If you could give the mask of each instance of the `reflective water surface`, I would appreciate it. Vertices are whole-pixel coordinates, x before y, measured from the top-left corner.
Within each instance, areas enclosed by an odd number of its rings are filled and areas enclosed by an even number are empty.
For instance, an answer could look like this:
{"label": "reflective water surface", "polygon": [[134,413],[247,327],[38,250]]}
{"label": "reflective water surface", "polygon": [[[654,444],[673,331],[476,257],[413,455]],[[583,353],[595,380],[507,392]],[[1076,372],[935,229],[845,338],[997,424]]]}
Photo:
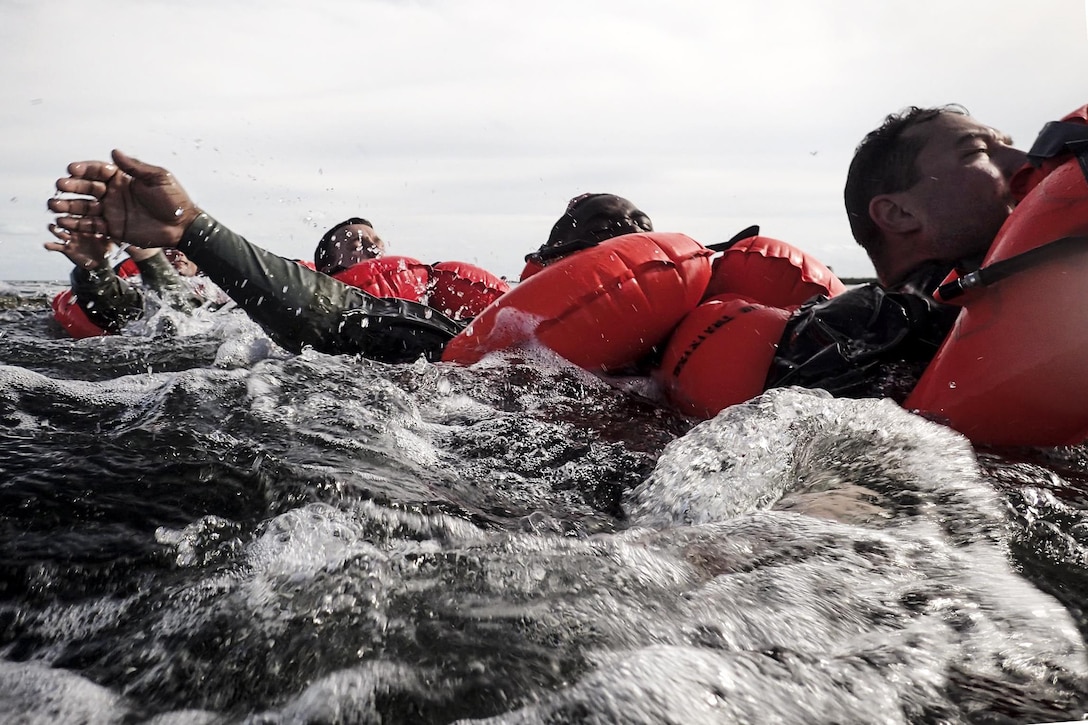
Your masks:
{"label": "reflective water surface", "polygon": [[537,350],[487,360],[472,368],[425,364],[399,366],[278,349],[241,313],[160,314],[122,336],[78,341],[62,336],[48,312],[49,284],[0,285],[0,721],[41,723],[290,723],[835,722],[839,723],[1036,722],[1076,719],[1088,708],[1085,605],[1088,591],[1088,449],[976,451],[960,436],[881,401],[836,400],[812,391],[779,390],[699,425],[657,407],[644,381],[602,381]]}

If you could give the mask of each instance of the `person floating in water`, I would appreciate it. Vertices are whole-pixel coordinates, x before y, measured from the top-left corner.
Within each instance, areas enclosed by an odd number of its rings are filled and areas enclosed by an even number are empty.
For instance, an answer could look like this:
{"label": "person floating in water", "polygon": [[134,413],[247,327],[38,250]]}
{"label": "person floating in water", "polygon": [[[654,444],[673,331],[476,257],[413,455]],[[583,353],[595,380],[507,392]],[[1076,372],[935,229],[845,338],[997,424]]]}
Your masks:
{"label": "person floating in water", "polygon": [[57,180],[57,191],[82,198],[53,197],[47,206],[59,215],[50,229],[62,244],[83,244],[86,238],[107,237],[146,247],[177,248],[188,256],[270,335],[276,343],[296,353],[306,347],[330,354],[358,354],[384,362],[410,362],[421,357],[438,361],[446,344],[463,329],[468,320],[454,320],[425,305],[402,299],[376,297],[290,260],[283,259],[235,234],[197,206],[169,171],[113,151],[113,163],[96,161],[70,163],[68,177]]}
{"label": "person floating in water", "polygon": [[546,266],[579,251],[596,245],[603,241],[625,234],[654,231],[650,217],[625,198],[605,193],[587,193],[575,197],[569,202],[564,213],[554,224],[547,240],[539,249],[525,256],[526,266],[521,279],[530,276]]}
{"label": "person floating in water", "polygon": [[385,244],[374,228],[372,222],[359,217],[352,217],[333,226],[320,239],[315,249],[314,260],[316,270],[328,275],[333,275],[366,260],[380,258],[385,254]]}
{"label": "person floating in water", "polygon": [[967,272],[976,270],[1016,203],[1011,180],[1027,164],[1027,154],[1013,146],[1011,138],[969,116],[962,107],[912,108],[889,116],[859,144],[849,169],[843,197],[854,238],[866,251],[875,268],[879,283],[859,286],[831,299],[815,299],[798,310],[787,323],[765,387],[796,385],[826,389],[834,394],[859,397],[886,396],[903,402],[957,319],[958,308],[938,303],[931,295],[951,271]]}
{"label": "person floating in water", "polygon": [[201,275],[198,267],[178,249],[145,249],[130,245],[125,249],[130,261],[115,265],[110,262],[115,246],[106,236],[75,236],[61,242],[47,242],[44,248],[66,255],[74,265],[71,275],[71,292],[79,308],[89,321],[103,332],[118,333],[128,324],[147,316],[150,308],[145,289],[155,292],[159,301],[177,310],[189,312],[206,304],[221,305],[228,301],[222,291]]}

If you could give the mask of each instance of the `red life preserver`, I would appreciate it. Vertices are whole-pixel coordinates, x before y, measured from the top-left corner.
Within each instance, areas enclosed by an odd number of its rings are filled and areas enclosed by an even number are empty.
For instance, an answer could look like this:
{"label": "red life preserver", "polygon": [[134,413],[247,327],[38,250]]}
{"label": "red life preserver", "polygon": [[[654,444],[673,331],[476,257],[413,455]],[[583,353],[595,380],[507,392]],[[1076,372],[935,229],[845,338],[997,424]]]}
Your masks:
{"label": "red life preserver", "polygon": [[332,275],[336,279],[378,297],[390,297],[423,303],[454,319],[466,319],[474,317],[509,289],[509,285],[503,280],[480,267],[464,262],[452,261],[426,265],[414,258],[402,256],[384,256],[364,261]]}
{"label": "red life preserver", "polygon": [[833,297],[845,290],[844,285],[825,265],[786,242],[766,237],[754,236],[742,240],[728,249],[715,262],[706,300],[682,321],[667,343],[661,364],[654,375],[670,404],[688,415],[710,418],[729,406],[744,402],[763,392],[767,374],[787,321],[794,309],[817,294]]}
{"label": "red life preserver", "polygon": [[831,297],[841,293],[846,288],[828,267],[791,244],[770,237],[754,236],[738,241],[714,261],[712,277],[706,293],[707,298],[727,293],[746,297],[764,304],[780,307],[797,306],[819,294]]}
{"label": "red life preserver", "polygon": [[[52,301],[51,305],[55,319],[70,336],[76,339],[81,339],[106,335],[110,333],[92,322],[78,303],[74,292],[70,289],[66,289],[57,294]],[[139,275],[139,269],[134,260],[128,258],[114,269],[117,275],[123,278],[135,277]]]}
{"label": "red life preserver", "polygon": [[[1016,173],[1010,181],[1010,188],[1016,200],[1021,201],[1047,176],[1064,163],[1068,156],[1063,154],[1052,158],[1043,159],[1037,166],[1030,163],[1027,164]],[[1088,104],[1079,108],[1062,118],[1060,122],[1083,125],[1088,124]]]}
{"label": "red life preserver", "polygon": [[705,301],[684,319],[671,337],[660,366],[654,375],[671,405],[684,414],[707,419],[713,417],[723,409],[747,401],[763,392],[768,370],[791,312],[783,308],[757,303],[740,296],[724,294]]}
{"label": "red life preserver", "polygon": [[383,256],[378,258],[368,259],[332,275],[336,279],[378,297],[403,299],[416,302],[425,300],[430,279],[430,268],[415,258],[403,256]]}
{"label": "red life preserver", "polygon": [[506,281],[478,266],[464,262],[450,261],[436,263],[431,267],[429,284],[427,294],[427,305],[447,316],[459,320],[474,318],[493,302],[511,289]]}
{"label": "red life preserver", "polygon": [[56,295],[53,299],[51,305],[55,319],[70,336],[76,339],[80,339],[105,335],[109,333],[93,323],[79,306],[74,293],[71,289],[66,289]]}
{"label": "red life preserver", "polygon": [[540,262],[533,260],[527,260],[525,265],[519,277],[520,281],[524,281],[545,268],[545,265]]}
{"label": "red life preserver", "polygon": [[709,279],[711,251],[686,235],[654,232],[619,236],[551,264],[510,290],[481,313],[466,329],[446,346],[443,361],[473,364],[492,351],[511,348],[536,340],[577,365],[592,370],[615,370],[635,362],[666,338],[675,325],[699,303]]}
{"label": "red life preserver", "polygon": [[[944,422],[978,443],[1005,446],[1047,446],[1076,444],[1088,439],[1088,298],[1088,241],[1076,238],[1088,236],[1088,182],[1077,158],[1067,156],[1061,165],[1042,179],[1005,221],[983,263],[983,271],[998,263],[1031,260],[1015,272],[964,294],[960,300],[963,307],[952,330],[903,406]],[[1048,247],[1061,252],[1060,256],[1038,254]],[[1053,245],[1069,238],[1074,244]]]}

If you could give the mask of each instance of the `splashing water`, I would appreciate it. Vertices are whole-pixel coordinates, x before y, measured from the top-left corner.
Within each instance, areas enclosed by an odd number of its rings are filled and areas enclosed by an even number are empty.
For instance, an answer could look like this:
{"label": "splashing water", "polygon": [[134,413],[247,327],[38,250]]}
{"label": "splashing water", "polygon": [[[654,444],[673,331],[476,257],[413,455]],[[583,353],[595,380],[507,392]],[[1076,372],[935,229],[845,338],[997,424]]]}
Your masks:
{"label": "splashing water", "polygon": [[974,451],[962,437],[882,401],[851,401],[798,390],[776,390],[697,426],[651,403],[638,385],[602,380],[538,350],[494,356],[474,368],[418,363],[399,367],[311,352],[288,356],[238,312],[161,313],[118,336],[77,341],[61,338],[48,319],[47,299],[19,292],[19,302],[0,306],[5,345],[0,352],[0,453],[0,715],[9,722],[505,722],[1035,722],[1074,719],[1086,709],[1083,603],[1088,593],[1088,457],[1082,449],[1017,452]]}

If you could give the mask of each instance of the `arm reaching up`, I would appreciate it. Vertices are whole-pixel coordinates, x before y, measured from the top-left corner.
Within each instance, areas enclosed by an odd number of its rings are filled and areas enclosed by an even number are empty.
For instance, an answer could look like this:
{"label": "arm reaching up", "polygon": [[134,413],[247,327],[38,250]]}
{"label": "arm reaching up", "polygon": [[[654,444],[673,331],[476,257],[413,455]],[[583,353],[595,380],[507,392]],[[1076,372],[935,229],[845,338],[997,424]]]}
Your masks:
{"label": "arm reaching up", "polygon": [[56,181],[57,191],[77,197],[61,196],[49,200],[48,207],[58,214],[55,235],[62,238],[108,237],[140,247],[179,247],[280,345],[297,352],[307,345],[326,353],[358,354],[385,362],[409,362],[421,356],[437,361],[446,343],[461,330],[462,325],[423,305],[394,299],[381,299],[278,256],[241,238],[200,210],[168,170],[139,161],[115,150],[112,162],[86,161],[69,164],[67,177]]}
{"label": "arm reaching up", "polygon": [[53,197],[48,203],[49,209],[59,214],[56,224],[61,229],[82,234],[103,235],[141,247],[176,247],[185,231],[200,212],[182,187],[166,169],[141,162],[116,149],[112,153],[114,163],[91,161],[74,162],[68,166],[69,177],[58,179],[56,186],[58,192],[90,198]]}
{"label": "arm reaching up", "polygon": [[88,270],[93,270],[103,266],[108,266],[107,258],[113,245],[112,241],[103,235],[99,234],[78,234],[70,232],[55,225],[50,225],[49,230],[59,241],[46,242],[44,246],[47,250],[58,252],[67,256],[75,267]]}

